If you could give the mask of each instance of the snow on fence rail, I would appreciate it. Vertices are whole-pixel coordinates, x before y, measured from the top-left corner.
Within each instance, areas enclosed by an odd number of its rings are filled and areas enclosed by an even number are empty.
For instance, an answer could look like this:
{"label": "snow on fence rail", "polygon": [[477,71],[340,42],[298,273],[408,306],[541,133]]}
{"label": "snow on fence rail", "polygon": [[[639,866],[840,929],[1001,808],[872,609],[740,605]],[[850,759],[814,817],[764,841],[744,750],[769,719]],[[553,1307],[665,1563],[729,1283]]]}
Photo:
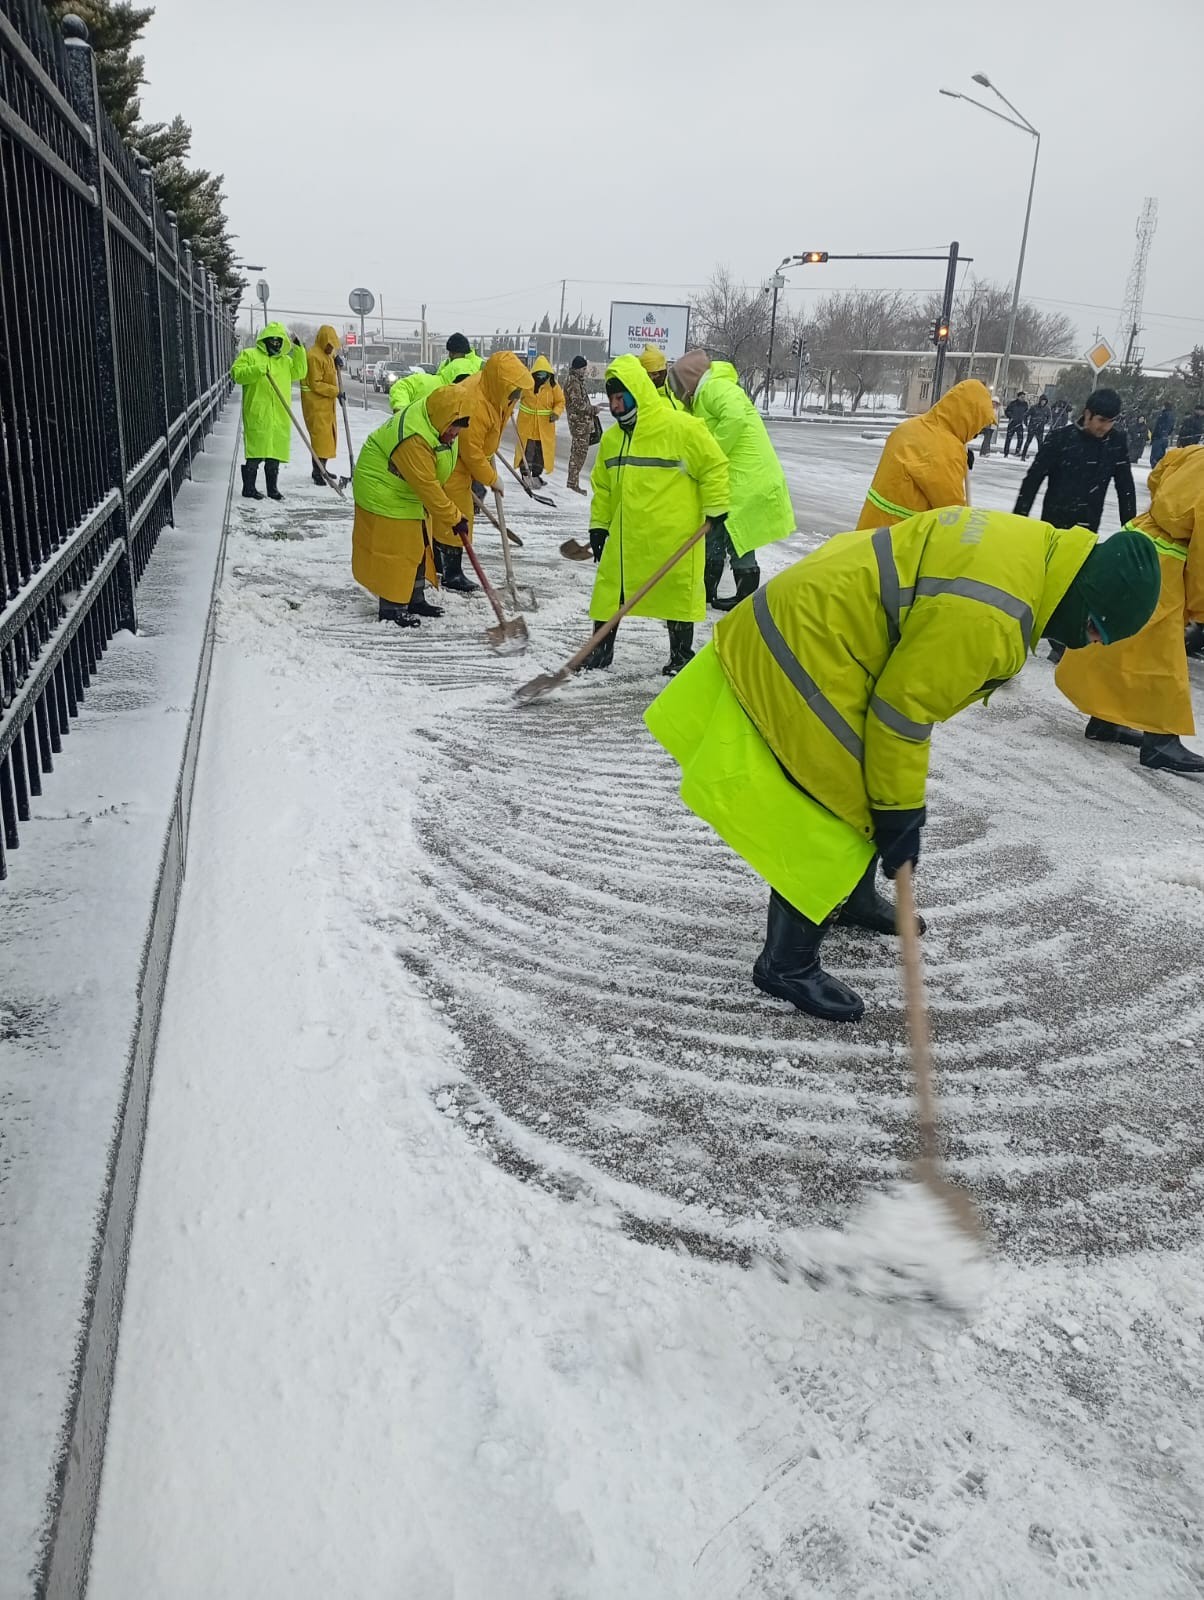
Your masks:
{"label": "snow on fence rail", "polygon": [[156,197],[148,165],[124,146],[98,99],[94,58],[83,23],[67,17],[60,37],[37,0],[0,0],[0,215],[5,218],[4,272],[0,277],[0,880],[37,795],[109,641],[120,628],[137,628],[137,589],[162,528],[173,521],[175,497],[229,392],[228,371],[234,348],[233,312]]}

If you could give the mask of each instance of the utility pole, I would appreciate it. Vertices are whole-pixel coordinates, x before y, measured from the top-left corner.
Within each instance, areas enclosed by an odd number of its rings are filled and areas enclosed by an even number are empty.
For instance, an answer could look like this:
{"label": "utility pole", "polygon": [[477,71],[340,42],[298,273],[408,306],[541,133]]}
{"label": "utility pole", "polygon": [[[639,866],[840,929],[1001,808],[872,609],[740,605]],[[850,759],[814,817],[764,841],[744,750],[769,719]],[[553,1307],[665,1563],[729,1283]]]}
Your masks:
{"label": "utility pole", "polygon": [[937,353],[934,371],[932,405],[936,403],[941,397],[957,270],[959,245],[957,241],[953,241],[950,246],[946,279],[940,320],[937,331],[936,346]]}
{"label": "utility pole", "polygon": [[772,301],[768,353],[768,366],[763,407],[765,414],[769,411],[771,389],[773,382],[773,369],[778,299],[779,292],[786,280],[780,270],[776,270],[769,283],[772,290]]}
{"label": "utility pole", "polygon": [[972,343],[966,375],[967,379],[972,376],[977,349],[983,312],[981,302],[975,304],[972,334]]}
{"label": "utility pole", "polygon": [[420,364],[427,365],[427,303],[421,303],[421,333],[420,356]]}
{"label": "utility pole", "polygon": [[809,368],[809,354],[805,338],[800,336],[797,341],[798,364],[797,369],[794,402],[792,414],[797,418],[801,403],[801,388],[805,370]]}

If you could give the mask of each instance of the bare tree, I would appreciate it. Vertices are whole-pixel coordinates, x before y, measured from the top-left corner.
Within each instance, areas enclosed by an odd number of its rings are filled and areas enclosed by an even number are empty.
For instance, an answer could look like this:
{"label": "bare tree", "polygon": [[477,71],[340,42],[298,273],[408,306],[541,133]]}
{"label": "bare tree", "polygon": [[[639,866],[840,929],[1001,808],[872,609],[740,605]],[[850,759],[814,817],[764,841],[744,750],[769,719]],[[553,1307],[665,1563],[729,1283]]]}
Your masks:
{"label": "bare tree", "polygon": [[895,352],[907,349],[916,314],[915,302],[910,296],[887,290],[859,290],[844,294],[832,293],[818,300],[808,327],[812,363],[831,370],[839,387],[850,395],[851,410],[857,409],[866,393],[875,393],[897,385],[901,363],[895,356],[878,352]]}
{"label": "bare tree", "polygon": [[735,282],[729,269],[723,266],[716,268],[706,288],[691,300],[691,342],[696,346],[705,346],[712,358],[727,360],[735,366],[741,382],[750,393],[754,390],[759,375],[764,372],[767,359],[770,317],[770,299],[764,292]]}

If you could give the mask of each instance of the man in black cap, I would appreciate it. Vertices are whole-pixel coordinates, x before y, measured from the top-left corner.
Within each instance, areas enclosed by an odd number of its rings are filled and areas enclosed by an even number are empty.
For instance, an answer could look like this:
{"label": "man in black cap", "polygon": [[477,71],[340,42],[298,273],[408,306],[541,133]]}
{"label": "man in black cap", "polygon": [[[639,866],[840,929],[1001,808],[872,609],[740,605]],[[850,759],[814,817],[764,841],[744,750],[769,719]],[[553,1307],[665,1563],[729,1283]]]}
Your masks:
{"label": "man in black cap", "polygon": [[580,484],[579,477],[591,445],[600,434],[596,421],[596,410],[585,386],[585,375],[588,364],[585,356],[577,355],[572,360],[569,373],[563,384],[565,410],[569,425],[571,444],[567,475],[567,485],[569,489],[584,495],[588,492]]}
{"label": "man in black cap", "polygon": [[1127,523],[1136,515],[1136,496],[1125,433],[1114,425],[1122,407],[1119,395],[1111,389],[1098,389],[1088,398],[1083,414],[1075,424],[1052,432],[1041,446],[1022,483],[1014,508],[1017,514],[1029,515],[1040,485],[1048,480],[1040,519],[1061,529],[1080,525],[1098,533],[1110,482],[1115,484],[1121,525]]}

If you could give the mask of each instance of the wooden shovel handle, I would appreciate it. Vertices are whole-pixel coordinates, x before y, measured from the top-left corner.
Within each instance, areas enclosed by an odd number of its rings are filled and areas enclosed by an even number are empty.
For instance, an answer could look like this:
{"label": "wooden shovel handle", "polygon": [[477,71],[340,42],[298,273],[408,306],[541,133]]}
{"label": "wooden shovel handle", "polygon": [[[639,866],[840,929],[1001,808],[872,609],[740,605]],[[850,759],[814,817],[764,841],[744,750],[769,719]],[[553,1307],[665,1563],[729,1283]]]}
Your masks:
{"label": "wooden shovel handle", "polygon": [[505,626],[508,621],[495,590],[490,583],[473,548],[471,536],[463,538],[461,542],[479,581],[495,613],[499,625]]}
{"label": "wooden shovel handle", "polygon": [[314,451],[309,437],[276,383],[271,373],[267,372],[265,376],[281,404],[289,415],[294,427],[302,439],[314,463],[322,474],[327,486],[333,488],[340,499],[345,498],[343,491],[327,472],[323,464]]}
{"label": "wooden shovel handle", "polygon": [[931,1036],[924,982],[914,889],[913,865],[909,862],[903,864],[896,876],[896,918],[902,953],[909,1039],[919,1112],[921,1154],[924,1161],[935,1162],[937,1154],[937,1110],[933,1086]]}

